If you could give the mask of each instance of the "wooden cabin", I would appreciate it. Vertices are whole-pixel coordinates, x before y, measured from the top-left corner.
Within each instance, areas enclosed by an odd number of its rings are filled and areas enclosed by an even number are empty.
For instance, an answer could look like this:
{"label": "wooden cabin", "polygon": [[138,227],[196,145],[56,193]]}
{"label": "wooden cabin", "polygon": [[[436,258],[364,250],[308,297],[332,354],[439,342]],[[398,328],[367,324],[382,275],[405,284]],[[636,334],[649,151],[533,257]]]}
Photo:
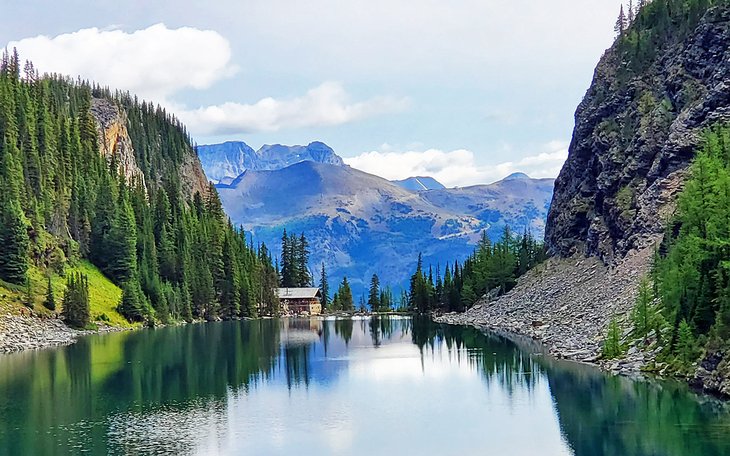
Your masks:
{"label": "wooden cabin", "polygon": [[283,313],[288,313],[298,315],[319,315],[322,313],[321,292],[319,288],[277,288],[278,295]]}

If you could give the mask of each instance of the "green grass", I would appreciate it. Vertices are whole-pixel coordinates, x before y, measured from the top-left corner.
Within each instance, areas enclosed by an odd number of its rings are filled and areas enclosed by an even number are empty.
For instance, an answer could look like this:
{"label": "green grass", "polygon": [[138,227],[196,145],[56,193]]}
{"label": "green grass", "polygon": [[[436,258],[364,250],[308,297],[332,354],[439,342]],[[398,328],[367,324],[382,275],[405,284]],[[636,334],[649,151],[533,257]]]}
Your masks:
{"label": "green grass", "polygon": [[[75,272],[80,272],[88,276],[89,286],[91,322],[102,321],[108,325],[127,328],[134,326],[128,322],[115,310],[121,298],[121,289],[114,284],[95,267],[87,261],[81,261],[72,267],[66,267],[66,275]],[[0,281],[0,312],[18,314],[28,307],[24,305],[28,295],[26,287],[14,285]],[[43,315],[51,315],[54,314],[43,306],[47,287],[47,273],[39,268],[31,267],[29,273],[31,292],[34,312]],[[56,312],[60,312],[67,277],[54,274],[51,279],[56,301]],[[106,320],[99,320],[102,315],[106,315]]]}

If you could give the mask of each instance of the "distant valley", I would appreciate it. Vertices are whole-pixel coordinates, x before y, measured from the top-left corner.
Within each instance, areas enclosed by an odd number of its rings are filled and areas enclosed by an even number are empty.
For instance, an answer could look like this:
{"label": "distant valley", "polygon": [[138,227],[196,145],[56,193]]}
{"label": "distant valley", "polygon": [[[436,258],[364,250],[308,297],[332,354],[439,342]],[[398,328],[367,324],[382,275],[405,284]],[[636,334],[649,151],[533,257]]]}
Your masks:
{"label": "distant valley", "polygon": [[516,174],[494,184],[448,189],[431,177],[416,177],[394,182],[351,168],[329,147],[319,142],[303,146],[264,146],[257,152],[241,141],[199,147],[198,152],[209,179],[215,183],[226,211],[234,224],[241,225],[252,234],[256,242],[264,242],[278,254],[282,230],[304,232],[311,244],[311,267],[316,270],[323,260],[334,283],[346,275],[351,280],[356,297],[365,290],[370,276],[374,273],[380,274],[382,282],[398,288],[406,283],[419,253],[423,253],[425,264],[439,264],[469,255],[482,230],[486,230],[493,239],[499,238],[506,224],[519,233],[529,229],[536,237],[543,237],[545,219],[552,195],[553,179],[532,179],[523,174]]}

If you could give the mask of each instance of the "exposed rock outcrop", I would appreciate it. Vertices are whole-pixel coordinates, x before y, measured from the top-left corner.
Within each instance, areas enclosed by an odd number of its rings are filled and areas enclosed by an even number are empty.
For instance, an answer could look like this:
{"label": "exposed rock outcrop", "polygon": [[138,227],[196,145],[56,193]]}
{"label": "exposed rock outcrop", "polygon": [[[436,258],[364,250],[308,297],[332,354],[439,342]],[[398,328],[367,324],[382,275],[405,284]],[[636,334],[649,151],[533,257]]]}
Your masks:
{"label": "exposed rock outcrop", "polygon": [[[128,117],[125,111],[112,101],[104,98],[92,98],[91,112],[96,122],[100,153],[106,157],[109,163],[116,163],[119,171],[126,179],[130,186],[140,184],[147,190],[149,176],[145,176],[137,161],[133,143],[128,132]],[[197,155],[191,147],[183,157],[178,169],[178,175],[181,185],[182,197],[188,201],[198,192],[205,196],[209,190],[209,184]],[[152,177],[153,184],[161,184],[161,176]]]}
{"label": "exposed rock outcrop", "polygon": [[98,142],[100,153],[106,157],[108,163],[116,163],[119,171],[125,178],[130,185],[140,184],[145,188],[145,177],[137,162],[134,149],[127,128],[128,119],[125,112],[112,102],[106,99],[94,98],[91,105],[91,112],[96,122]]}
{"label": "exposed rock outcrop", "polygon": [[567,257],[577,252],[597,256],[607,262],[619,261],[629,250],[646,247],[656,235],[663,232],[668,214],[672,212],[676,193],[681,189],[684,173],[699,142],[702,129],[730,118],[730,6],[711,8],[686,40],[660,49],[652,64],[638,74],[623,70],[629,63],[618,42],[606,52],[597,67],[592,84],[576,113],[576,124],[567,161],[558,178],[546,230],[546,242],[551,253]]}

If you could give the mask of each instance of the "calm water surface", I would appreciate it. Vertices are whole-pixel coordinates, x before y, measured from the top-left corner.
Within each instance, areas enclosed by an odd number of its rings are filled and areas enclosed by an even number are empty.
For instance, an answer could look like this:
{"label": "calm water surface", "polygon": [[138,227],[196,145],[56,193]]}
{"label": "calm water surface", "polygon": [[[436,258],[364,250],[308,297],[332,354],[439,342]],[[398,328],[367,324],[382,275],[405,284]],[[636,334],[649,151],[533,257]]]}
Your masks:
{"label": "calm water surface", "polygon": [[420,320],[385,318],[356,320],[312,320],[306,319],[216,323],[87,337],[70,347],[0,356],[0,455],[89,454],[263,455],[270,454],[323,455],[585,455],[730,455],[730,411],[727,405],[694,395],[677,383],[642,382],[608,376],[589,367],[554,361],[503,339],[471,329],[443,326]]}

